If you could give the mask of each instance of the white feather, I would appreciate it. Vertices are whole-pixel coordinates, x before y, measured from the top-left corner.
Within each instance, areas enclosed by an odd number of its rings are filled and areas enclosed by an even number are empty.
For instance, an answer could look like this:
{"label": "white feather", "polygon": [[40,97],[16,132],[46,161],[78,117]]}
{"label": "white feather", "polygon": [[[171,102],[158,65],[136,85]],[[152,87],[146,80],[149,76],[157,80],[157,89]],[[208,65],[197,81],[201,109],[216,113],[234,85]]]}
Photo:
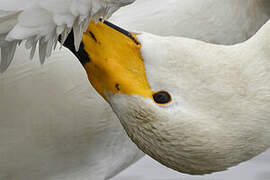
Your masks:
{"label": "white feather", "polygon": [[[62,41],[64,42],[68,34],[72,28],[74,29],[75,45],[76,49],[78,50],[82,37],[84,31],[88,25],[89,21],[93,19],[97,21],[100,17],[105,18],[111,17],[112,13],[122,6],[132,3],[135,0],[0,0],[0,35],[1,39],[0,47],[2,50],[2,62],[0,66],[1,72],[5,71],[7,69],[13,58],[16,46],[14,44],[23,40],[27,40],[27,48],[32,49],[30,57],[33,57],[38,42],[39,44],[40,60],[43,64],[46,57],[50,56],[50,55],[59,35],[62,35]],[[11,47],[12,51],[8,51],[5,49],[10,49]],[[2,44],[4,40],[6,43]]]}

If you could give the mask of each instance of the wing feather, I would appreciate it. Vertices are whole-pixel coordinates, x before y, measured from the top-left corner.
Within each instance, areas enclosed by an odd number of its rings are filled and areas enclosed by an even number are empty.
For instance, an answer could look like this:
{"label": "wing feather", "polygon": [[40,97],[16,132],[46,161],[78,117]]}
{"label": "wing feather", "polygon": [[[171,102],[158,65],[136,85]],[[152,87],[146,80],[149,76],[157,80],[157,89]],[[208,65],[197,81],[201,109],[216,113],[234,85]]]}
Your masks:
{"label": "wing feather", "polygon": [[30,57],[33,57],[38,43],[39,44],[40,62],[44,64],[45,58],[50,56],[60,34],[62,38],[62,43],[64,42],[69,32],[73,29],[75,41],[74,41],[76,49],[78,50],[82,37],[83,33],[86,29],[90,20],[97,20],[101,17],[106,19],[112,15],[112,13],[121,7],[130,4],[136,0],[0,0],[0,37],[1,59],[0,67],[1,73],[7,69],[13,58],[17,45],[25,40],[27,49],[31,49]]}

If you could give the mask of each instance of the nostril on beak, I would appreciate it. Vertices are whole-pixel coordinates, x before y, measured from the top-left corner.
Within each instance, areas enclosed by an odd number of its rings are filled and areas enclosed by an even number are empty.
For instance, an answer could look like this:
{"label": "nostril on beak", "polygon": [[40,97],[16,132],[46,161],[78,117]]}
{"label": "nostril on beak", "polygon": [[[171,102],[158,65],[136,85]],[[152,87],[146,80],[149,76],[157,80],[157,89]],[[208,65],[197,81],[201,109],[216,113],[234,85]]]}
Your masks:
{"label": "nostril on beak", "polygon": [[88,31],[88,32],[94,41],[97,42],[97,40],[94,34],[90,31]]}

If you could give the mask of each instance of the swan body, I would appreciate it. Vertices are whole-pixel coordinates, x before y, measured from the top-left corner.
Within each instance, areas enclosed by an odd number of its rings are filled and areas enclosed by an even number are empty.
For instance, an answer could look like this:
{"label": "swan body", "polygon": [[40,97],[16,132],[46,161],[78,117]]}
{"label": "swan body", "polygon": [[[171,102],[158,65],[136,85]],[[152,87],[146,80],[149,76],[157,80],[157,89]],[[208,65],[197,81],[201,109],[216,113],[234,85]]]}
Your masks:
{"label": "swan body", "polygon": [[133,31],[142,31],[165,36],[179,36],[202,40],[208,42],[220,44],[234,44],[244,41],[249,38],[269,19],[270,9],[270,2],[267,0],[221,0],[217,1],[213,0],[169,0],[165,1],[159,0],[137,0],[132,4],[122,8],[120,10],[113,14],[109,21],[111,21],[126,29]]}
{"label": "swan body", "polygon": [[[195,40],[177,37],[164,37],[145,33],[133,34],[138,42],[134,42],[132,38],[125,37],[120,33],[110,29],[101,24],[89,26],[88,30],[95,36],[95,40],[91,37],[85,36],[82,41],[92,61],[84,66],[88,74],[89,80],[96,89],[109,103],[121,122],[129,136],[138,147],[147,154],[168,167],[184,173],[199,175],[222,171],[250,159],[267,150],[270,146],[270,80],[269,42],[270,22],[268,22],[256,35],[246,42],[231,46],[215,45]],[[112,68],[116,68],[118,73],[113,73]],[[101,71],[103,76],[98,76]],[[113,83],[117,84],[114,89]]]}
{"label": "swan body", "polygon": [[[17,49],[14,59],[14,66],[10,67],[5,73],[0,75],[0,97],[1,101],[0,108],[1,119],[0,138],[0,179],[7,180],[27,180],[31,179],[48,180],[72,180],[76,179],[83,180],[93,179],[98,180],[104,180],[113,176],[143,156],[143,154],[129,139],[121,126],[119,121],[110,108],[98,94],[94,90],[87,81],[86,75],[79,62],[71,52],[65,48],[56,51],[48,58],[46,66],[40,67],[39,62],[33,63],[24,60],[29,57],[23,46]],[[38,60],[38,55],[34,55],[34,60]]]}
{"label": "swan body", "polygon": [[[0,98],[1,102],[0,107],[0,125],[1,133],[0,140],[1,144],[0,149],[1,154],[5,154],[4,158],[0,158],[0,179],[48,179],[52,180],[57,179],[89,179],[102,180],[107,179],[134,162],[144,154],[129,141],[115,115],[89,84],[86,79],[85,72],[74,56],[66,49],[56,50],[41,68],[36,60],[40,59],[38,53],[33,56],[34,62],[29,61],[29,53],[22,45],[15,53],[14,62],[6,72],[0,75]],[[169,11],[169,9],[162,9],[164,21],[164,25],[172,28],[164,28],[158,23],[160,16],[153,16],[152,6],[146,6],[147,2],[139,1],[134,5],[121,10],[111,19],[119,24],[126,23],[130,29],[144,30],[162,35],[171,33],[175,35],[183,35],[200,38],[218,43],[228,43],[228,37],[234,37],[231,43],[239,40],[238,35],[232,29],[228,29],[228,36],[224,37],[222,32],[214,37],[222,36],[215,40],[211,37],[216,33],[201,33],[210,29],[203,29],[199,31],[185,31],[184,27],[174,24],[170,26],[170,21],[165,21],[166,15],[181,17],[187,12],[183,11]],[[7,21],[13,28],[17,22],[15,17]],[[143,21],[139,14],[130,12],[144,12],[146,17]],[[265,20],[263,17],[254,28],[258,29]],[[18,9],[14,7],[8,15],[18,16],[12,12]],[[133,23],[128,23],[127,19],[129,15]],[[21,3],[17,1],[17,7],[23,7]],[[0,30],[7,27],[0,24]],[[202,15],[201,7],[196,6]],[[140,11],[145,2],[144,11]],[[164,1],[154,1],[159,4]],[[153,20],[151,26],[150,15]],[[227,16],[229,22],[231,17]],[[197,25],[201,24],[196,20]],[[220,1],[215,3],[225,3]],[[168,11],[173,13],[168,15]]]}

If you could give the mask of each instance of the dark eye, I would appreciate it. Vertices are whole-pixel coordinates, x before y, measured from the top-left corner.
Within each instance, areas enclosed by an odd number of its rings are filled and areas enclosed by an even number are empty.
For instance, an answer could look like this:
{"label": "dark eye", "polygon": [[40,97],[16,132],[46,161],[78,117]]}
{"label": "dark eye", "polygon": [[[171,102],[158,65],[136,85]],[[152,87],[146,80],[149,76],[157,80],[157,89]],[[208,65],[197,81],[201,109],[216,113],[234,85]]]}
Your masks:
{"label": "dark eye", "polygon": [[171,97],[169,93],[165,91],[160,91],[155,93],[154,92],[153,97],[154,101],[158,104],[166,104],[170,102],[171,101]]}

